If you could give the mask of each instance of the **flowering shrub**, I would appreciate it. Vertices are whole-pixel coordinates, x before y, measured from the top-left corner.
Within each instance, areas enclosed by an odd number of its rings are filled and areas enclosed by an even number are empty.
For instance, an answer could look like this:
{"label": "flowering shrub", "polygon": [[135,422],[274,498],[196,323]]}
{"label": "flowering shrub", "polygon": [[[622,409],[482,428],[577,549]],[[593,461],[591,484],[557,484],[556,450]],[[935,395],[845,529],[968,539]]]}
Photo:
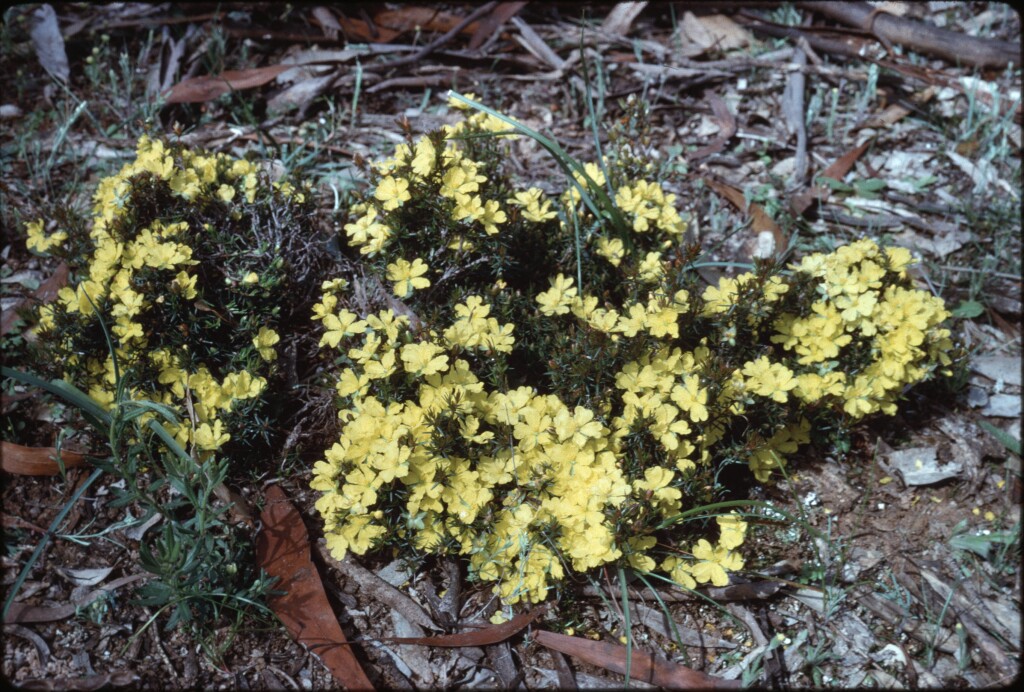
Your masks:
{"label": "flowering shrub", "polygon": [[[508,124],[479,111],[457,124],[397,146],[394,156],[372,166],[372,191],[352,208],[345,239],[392,295],[374,309],[350,298],[344,277],[327,281],[313,315],[323,326],[321,344],[335,359],[342,434],[313,469],[328,545],[337,558],[389,545],[419,553],[455,553],[468,556],[471,578],[492,582],[504,602],[539,601],[563,577],[617,561],[643,571],[661,570],[683,586],[728,583],[727,571],[740,569],[746,525],[739,514],[719,514],[711,524],[704,506],[720,497],[716,474],[725,463],[744,461],[762,482],[821,425],[850,422],[876,412],[891,414],[903,389],[949,364],[950,336],[942,301],[909,286],[909,252],[863,240],[826,255],[812,254],[786,271],[767,262],[744,274],[703,287],[695,269],[699,252],[682,241],[687,226],[648,163],[620,136],[607,159],[578,169],[557,197],[540,187],[518,188],[509,174]],[[601,207],[584,195],[613,202]]]}
{"label": "flowering shrub", "polygon": [[28,224],[28,248],[65,258],[78,281],[60,290],[56,303],[39,309],[39,325],[46,368],[77,384],[109,409],[114,403],[119,374],[131,397],[167,404],[180,414],[182,423],[169,426],[178,441],[200,459],[225,451],[230,440],[236,450],[254,447],[267,436],[264,392],[277,367],[282,330],[297,318],[305,321],[323,269],[314,246],[313,208],[308,191],[286,182],[271,184],[256,164],[221,154],[205,154],[145,137],[139,141],[135,160],[98,184],[90,225],[75,222],[47,236],[41,220]]}

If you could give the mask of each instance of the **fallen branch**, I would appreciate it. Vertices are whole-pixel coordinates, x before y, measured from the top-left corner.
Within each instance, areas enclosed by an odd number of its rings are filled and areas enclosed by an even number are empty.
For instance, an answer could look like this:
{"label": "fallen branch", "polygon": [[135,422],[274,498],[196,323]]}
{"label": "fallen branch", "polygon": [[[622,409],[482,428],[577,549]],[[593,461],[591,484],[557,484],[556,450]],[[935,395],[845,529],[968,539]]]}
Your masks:
{"label": "fallen branch", "polygon": [[1020,64],[1022,46],[1018,43],[968,35],[945,29],[926,23],[881,12],[865,2],[804,2],[794,3],[805,11],[814,12],[871,34],[884,43],[900,44],[919,52],[937,56],[952,63],[982,68],[1004,68],[1011,63]]}

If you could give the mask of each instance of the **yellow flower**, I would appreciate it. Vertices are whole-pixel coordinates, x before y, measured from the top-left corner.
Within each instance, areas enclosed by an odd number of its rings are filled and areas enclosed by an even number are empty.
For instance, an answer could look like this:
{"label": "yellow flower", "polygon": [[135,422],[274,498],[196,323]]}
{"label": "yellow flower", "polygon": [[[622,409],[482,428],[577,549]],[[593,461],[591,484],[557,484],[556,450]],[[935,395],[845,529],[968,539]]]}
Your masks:
{"label": "yellow flower", "polygon": [[199,195],[202,188],[201,181],[195,170],[190,169],[177,170],[172,173],[169,179],[169,188],[176,194],[188,200],[194,199]]}
{"label": "yellow flower", "polygon": [[555,417],[553,421],[557,438],[559,442],[570,440],[576,445],[582,448],[586,443],[588,439],[599,439],[606,430],[600,422],[595,420],[593,411],[581,406],[576,406],[574,411],[570,412],[567,408],[563,408]]}
{"label": "yellow flower", "polygon": [[537,223],[541,223],[545,221],[556,217],[557,213],[551,209],[551,201],[548,199],[542,199],[543,192],[540,188],[532,187],[525,191],[516,193],[513,199],[509,201],[523,208],[522,214],[524,219]]}
{"label": "yellow flower", "polygon": [[896,274],[901,278],[906,276],[906,269],[916,262],[908,249],[901,247],[890,247],[885,250],[888,261],[888,270]]}
{"label": "yellow flower", "polygon": [[329,280],[324,280],[321,285],[321,289],[325,295],[340,292],[349,286],[349,282],[345,279],[341,278],[337,278]]}
{"label": "yellow flower", "polygon": [[363,362],[364,370],[364,374],[371,379],[387,379],[395,370],[395,366],[396,358],[394,350],[387,349],[381,354],[379,359],[370,359]]}
{"label": "yellow flower", "polygon": [[[595,185],[599,187],[605,185],[606,179],[602,170],[598,165],[592,162],[587,162],[584,166],[582,171],[573,171],[573,178],[585,189],[590,189],[591,185],[587,178]],[[575,186],[571,186],[568,192],[572,204],[576,204],[580,199],[580,195]]]}
{"label": "yellow flower", "polygon": [[[449,107],[459,110],[468,111],[473,107],[461,100],[457,99],[449,93],[447,103]],[[478,99],[474,92],[468,92],[461,95],[471,101],[477,101]]]}
{"label": "yellow flower", "polygon": [[625,249],[622,240],[617,238],[609,239],[601,236],[597,241],[597,253],[609,261],[613,266],[618,267],[625,255]]}
{"label": "yellow flower", "polygon": [[[228,374],[221,386],[221,392],[225,395],[233,399],[240,399],[242,400],[257,397],[262,392],[266,384],[266,380],[261,377],[255,377],[250,373],[246,371]],[[224,407],[229,409],[231,406],[231,401],[226,401]]]}
{"label": "yellow flower", "polygon": [[144,333],[141,324],[132,321],[128,318],[123,316],[118,318],[111,330],[121,339],[123,347],[128,342],[133,340],[139,342],[144,341]]}
{"label": "yellow flower", "polygon": [[392,310],[388,309],[379,311],[376,315],[369,315],[367,318],[367,323],[372,330],[378,333],[384,333],[387,344],[394,344],[398,338],[399,333],[409,327],[409,318],[404,315],[396,315]]}
{"label": "yellow flower", "polygon": [[538,295],[536,299],[542,314],[549,316],[565,314],[569,312],[573,297],[577,296],[577,289],[573,286],[574,280],[559,273],[555,278],[549,280],[551,286],[549,290]]}
{"label": "yellow flower", "polygon": [[634,487],[642,493],[649,493],[651,502],[665,517],[679,511],[682,494],[680,490],[669,486],[675,475],[674,471],[661,467],[652,467],[645,470],[645,479],[632,482]]}
{"label": "yellow flower", "polygon": [[43,219],[40,219],[26,224],[26,230],[28,234],[27,245],[28,249],[40,254],[44,254],[54,247],[63,244],[68,238],[66,231],[61,230],[49,236],[45,235]]}
{"label": "yellow flower", "polygon": [[411,168],[414,173],[424,178],[433,171],[435,165],[436,151],[434,146],[428,137],[422,137],[417,143],[415,149],[415,155],[411,163]]}
{"label": "yellow flower", "polygon": [[646,308],[647,314],[646,325],[650,334],[655,337],[670,337],[674,339],[679,337],[678,322],[679,311],[672,305],[660,305],[656,300],[651,299]]}
{"label": "yellow flower", "polygon": [[403,178],[398,178],[388,175],[381,180],[378,185],[375,192],[375,198],[383,202],[383,210],[390,211],[398,208],[406,201],[410,200],[411,196],[408,190],[409,186],[409,181]]}
{"label": "yellow flower", "polygon": [[681,409],[689,414],[690,420],[696,423],[708,420],[708,411],[707,407],[708,391],[700,388],[698,375],[686,375],[680,384],[675,385],[671,392],[671,398]]}
{"label": "yellow flower", "polygon": [[337,305],[338,297],[331,293],[325,293],[322,299],[322,302],[314,304],[312,310],[313,314],[311,320],[322,320],[328,315],[332,313]]}
{"label": "yellow flower", "polygon": [[224,202],[230,202],[235,198],[236,190],[231,186],[223,183],[218,189],[216,195]]}
{"label": "yellow flower", "polygon": [[185,299],[190,300],[196,298],[197,294],[196,286],[197,276],[189,276],[188,272],[183,270],[179,272],[171,282],[171,290],[182,295]]}
{"label": "yellow flower", "polygon": [[382,341],[378,334],[371,331],[365,333],[364,343],[359,348],[350,348],[347,353],[348,357],[359,364],[365,364],[374,359],[375,355],[382,344]]}
{"label": "yellow flower", "polygon": [[216,450],[224,444],[231,438],[230,434],[222,431],[222,423],[219,419],[215,419],[212,427],[209,423],[202,423],[195,431],[194,435],[196,444],[201,450],[208,451]]}
{"label": "yellow flower", "polygon": [[401,356],[405,369],[408,373],[426,376],[434,374],[446,369],[448,364],[448,356],[442,353],[442,349],[434,344],[428,342],[408,344],[402,347]]}
{"label": "yellow flower", "polygon": [[253,342],[263,360],[269,362],[277,359],[277,354],[273,346],[280,341],[280,336],[273,330],[265,327],[261,327],[256,337],[254,337]]}
{"label": "yellow flower", "polygon": [[723,548],[730,550],[739,546],[744,542],[747,525],[738,514],[732,512],[727,515],[720,515],[715,518],[720,528],[720,534],[719,545]]}
{"label": "yellow flower", "polygon": [[498,233],[497,224],[501,224],[507,222],[507,217],[505,213],[500,207],[497,201],[489,200],[484,205],[483,212],[478,219],[484,227],[486,235],[493,235]]}
{"label": "yellow flower", "polygon": [[456,205],[452,213],[453,219],[457,221],[465,219],[474,220],[481,219],[485,213],[485,208],[482,200],[479,196],[467,194],[459,192],[455,194]]}
{"label": "yellow flower", "polygon": [[808,403],[814,403],[826,395],[841,396],[845,386],[845,373],[836,371],[827,373],[823,376],[816,373],[805,373],[797,376],[797,386],[794,390],[794,394],[802,400]]}
{"label": "yellow flower", "polygon": [[361,320],[354,314],[345,309],[336,314],[328,314],[324,316],[322,321],[326,331],[318,344],[322,348],[325,344],[335,349],[342,339],[346,337],[364,333],[367,327],[367,323]]}
{"label": "yellow flower", "polygon": [[627,558],[631,567],[641,572],[652,572],[656,566],[655,560],[646,554],[646,550],[656,545],[656,538],[652,536],[640,536],[627,539]]}
{"label": "yellow flower", "polygon": [[690,564],[686,561],[676,556],[670,556],[663,561],[660,567],[664,571],[670,574],[671,578],[684,589],[695,589],[697,584],[690,572]]}
{"label": "yellow flower", "polygon": [[780,363],[771,363],[766,356],[762,356],[754,361],[749,361],[743,365],[742,373],[746,376],[745,384],[748,390],[756,394],[770,398],[775,401],[785,403],[788,398],[788,392],[796,387],[798,382],[791,371]]}
{"label": "yellow flower", "polygon": [[[442,185],[439,191],[441,196],[458,201],[460,195],[468,195],[479,190],[479,183],[486,182],[486,177],[477,174],[477,165],[470,161],[464,160],[457,165],[447,170],[442,179]],[[464,217],[454,214],[456,220]]]}
{"label": "yellow flower", "polygon": [[380,230],[386,227],[376,221],[377,215],[377,209],[370,209],[354,222],[346,224],[344,228],[351,244],[357,247],[365,245],[373,239],[383,234],[388,235]]}
{"label": "yellow flower", "polygon": [[743,568],[743,559],[737,554],[732,552],[725,547],[713,548],[706,539],[700,539],[691,552],[700,561],[691,566],[689,571],[697,582],[702,583],[710,582],[715,586],[726,586],[729,582],[726,570],[737,570]]}
{"label": "yellow flower", "polygon": [[633,337],[647,326],[648,314],[645,308],[642,304],[637,303],[629,306],[628,310],[628,314],[620,315],[615,331],[621,333],[627,337]]}
{"label": "yellow flower", "polygon": [[327,535],[327,545],[332,555],[337,559],[343,559],[348,549],[359,555],[365,554],[374,542],[388,531],[385,527],[371,524],[373,517],[365,515],[349,517],[339,529]]}
{"label": "yellow flower", "polygon": [[430,280],[424,277],[429,268],[420,258],[415,258],[411,264],[403,258],[399,258],[393,263],[387,265],[387,278],[393,282],[393,291],[396,296],[403,299],[409,297],[414,290],[425,288],[431,285]]}
{"label": "yellow flower", "polygon": [[656,283],[660,281],[664,275],[665,270],[661,260],[661,253],[657,252],[648,252],[638,266],[637,271],[637,277],[642,281],[648,283]]}

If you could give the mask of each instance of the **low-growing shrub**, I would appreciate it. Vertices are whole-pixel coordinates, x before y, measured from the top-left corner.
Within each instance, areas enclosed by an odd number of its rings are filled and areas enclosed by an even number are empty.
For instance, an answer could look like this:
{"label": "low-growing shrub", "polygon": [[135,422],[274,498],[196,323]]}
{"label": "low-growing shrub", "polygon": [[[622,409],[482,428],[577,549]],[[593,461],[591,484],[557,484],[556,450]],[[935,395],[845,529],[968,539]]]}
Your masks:
{"label": "low-growing shrub", "polygon": [[118,383],[123,383],[126,397],[169,405],[180,417],[180,424],[170,426],[179,443],[201,460],[215,453],[252,463],[246,457],[269,448],[285,387],[277,387],[276,401],[265,395],[269,381],[279,376],[282,333],[308,323],[308,311],[317,294],[325,265],[311,192],[300,183],[271,182],[258,164],[222,154],[208,154],[143,136],[135,160],[98,184],[91,219],[45,234],[43,220],[28,224],[28,248],[62,257],[70,266],[75,282],[61,289],[55,303],[39,308],[40,369],[73,382],[108,407],[114,404]]}
{"label": "low-growing shrub", "polygon": [[[602,162],[573,167],[561,194],[550,194],[559,180],[525,188],[514,182],[507,139],[515,133],[507,121],[481,110],[438,132],[398,145],[392,158],[373,164],[371,191],[352,208],[345,239],[348,251],[362,257],[366,274],[328,280],[313,316],[324,326],[320,344],[334,357],[342,434],[313,470],[329,547],[336,557],[391,546],[404,553],[468,555],[470,578],[493,583],[504,602],[539,601],[564,577],[616,562],[643,571],[661,570],[682,586],[728,583],[727,572],[743,567],[744,516],[713,509],[721,491],[716,476],[725,465],[741,461],[763,482],[818,428],[847,424],[877,412],[891,415],[905,388],[950,365],[951,342],[942,301],[910,285],[910,252],[864,239],[829,254],[812,254],[788,269],[762,261],[750,272],[702,285],[699,249],[684,243],[686,223],[641,153],[620,137]],[[374,305],[364,297],[370,281],[392,292]]]}
{"label": "low-growing shrub", "polygon": [[[93,463],[118,478],[111,507],[132,506],[140,523],[159,513],[165,523],[139,541],[140,562],[154,577],[135,591],[136,602],[167,613],[166,626],[188,625],[211,657],[218,660],[245,618],[260,611],[272,583],[255,563],[250,525],[225,484],[229,478],[267,472],[289,416],[295,415],[293,387],[298,363],[312,353],[310,309],[319,294],[326,261],[311,191],[301,183],[271,182],[258,164],[142,137],[135,160],[98,184],[91,219],[41,220],[28,224],[28,248],[64,258],[71,270],[72,282],[60,290],[55,302],[38,309],[38,370],[52,379],[63,378],[100,404],[111,454]],[[47,224],[59,227],[47,235]]]}

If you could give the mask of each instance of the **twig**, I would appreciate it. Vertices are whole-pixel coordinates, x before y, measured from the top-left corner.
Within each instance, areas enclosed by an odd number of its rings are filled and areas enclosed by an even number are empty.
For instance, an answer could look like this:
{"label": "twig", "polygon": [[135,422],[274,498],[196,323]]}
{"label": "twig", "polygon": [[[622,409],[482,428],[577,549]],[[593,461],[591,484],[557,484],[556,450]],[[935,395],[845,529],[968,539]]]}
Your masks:
{"label": "twig", "polygon": [[36,649],[41,669],[46,669],[51,655],[51,651],[45,641],[39,635],[29,628],[17,624],[9,623],[5,623],[2,630],[5,634],[14,635],[27,640],[33,644]]}
{"label": "twig", "polygon": [[922,22],[878,12],[866,2],[796,2],[797,6],[806,11],[817,13],[869,33],[883,43],[897,43],[921,52],[937,56],[952,63],[977,67],[1001,68],[1020,61],[1021,47],[1019,43],[967,35]]}
{"label": "twig", "polygon": [[386,67],[393,68],[412,63],[416,63],[453,39],[461,31],[472,22],[489,13],[499,4],[495,0],[479,7],[469,15],[454,26],[447,32],[433,41],[413,55],[387,63]]}
{"label": "twig", "polygon": [[386,79],[366,89],[366,93],[375,93],[383,90],[397,87],[402,88],[412,87],[417,88],[427,86],[435,86],[450,83],[453,79],[457,69],[447,73],[402,77],[398,77],[390,79]]}
{"label": "twig", "polygon": [[[790,130],[795,133],[797,138],[794,168],[791,179],[791,184],[795,187],[802,187],[805,182],[808,169],[807,148],[807,136],[805,122],[805,109],[804,96],[806,85],[806,78],[803,70],[796,70],[789,75],[784,91],[782,109]],[[792,61],[801,67],[807,67],[807,44],[804,39],[800,39]]]}
{"label": "twig", "polygon": [[348,579],[358,585],[361,590],[365,589],[371,598],[396,610],[410,622],[434,630],[440,629],[423,609],[409,597],[373,573],[349,559],[338,561],[326,550],[326,542],[322,539],[315,544],[318,554],[326,563],[340,571]]}
{"label": "twig", "polygon": [[766,646],[769,642],[768,638],[764,633],[758,623],[753,613],[748,609],[738,604],[728,602],[725,606],[726,610],[744,624],[751,634],[757,645],[762,646]]}
{"label": "twig", "polygon": [[556,70],[564,70],[566,63],[533,29],[530,25],[518,17],[512,17],[511,23],[519,30],[520,36],[517,40],[532,54]]}
{"label": "twig", "polygon": [[172,679],[177,680],[179,676],[162,644],[159,633],[159,626],[154,626],[149,628],[150,633],[153,645],[160,658],[170,673]]}

